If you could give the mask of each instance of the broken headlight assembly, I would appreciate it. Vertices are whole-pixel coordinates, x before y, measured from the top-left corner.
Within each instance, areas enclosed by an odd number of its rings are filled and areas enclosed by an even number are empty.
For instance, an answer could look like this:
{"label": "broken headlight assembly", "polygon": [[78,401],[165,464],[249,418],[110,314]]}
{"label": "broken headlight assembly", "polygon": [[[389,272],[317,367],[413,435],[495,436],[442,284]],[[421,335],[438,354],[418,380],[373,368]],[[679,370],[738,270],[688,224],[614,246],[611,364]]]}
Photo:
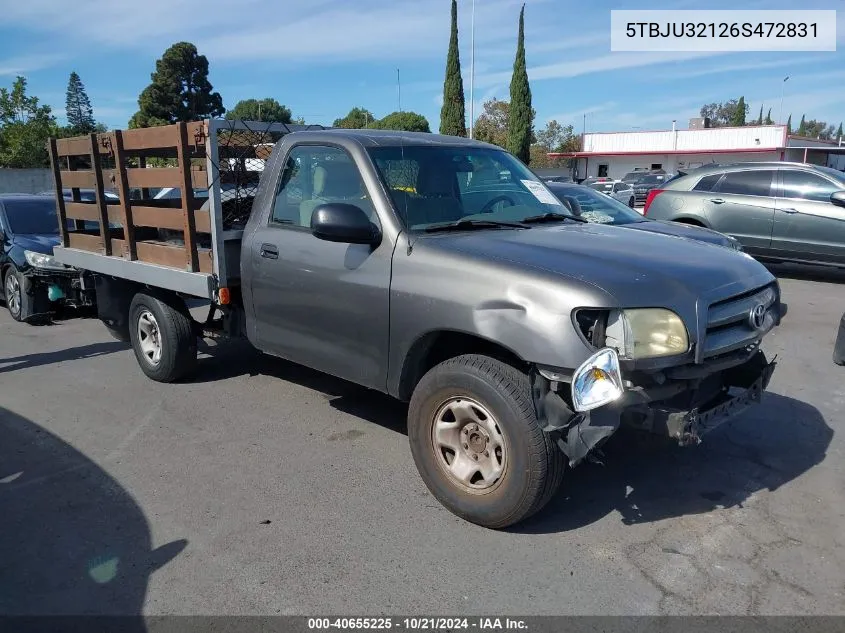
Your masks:
{"label": "broken headlight assembly", "polygon": [[589,411],[610,403],[621,397],[624,391],[618,356],[615,350],[606,347],[590,357],[575,371],[571,384],[571,393],[574,409],[579,412]]}
{"label": "broken headlight assembly", "polygon": [[672,356],[686,353],[689,349],[689,337],[682,319],[674,312],[661,308],[614,310],[609,313],[605,330],[605,338],[603,345],[616,349],[621,357],[634,360]]}
{"label": "broken headlight assembly", "polygon": [[29,265],[35,268],[49,269],[66,270],[65,266],[56,260],[50,255],[33,251],[25,250],[24,255],[26,260]]}

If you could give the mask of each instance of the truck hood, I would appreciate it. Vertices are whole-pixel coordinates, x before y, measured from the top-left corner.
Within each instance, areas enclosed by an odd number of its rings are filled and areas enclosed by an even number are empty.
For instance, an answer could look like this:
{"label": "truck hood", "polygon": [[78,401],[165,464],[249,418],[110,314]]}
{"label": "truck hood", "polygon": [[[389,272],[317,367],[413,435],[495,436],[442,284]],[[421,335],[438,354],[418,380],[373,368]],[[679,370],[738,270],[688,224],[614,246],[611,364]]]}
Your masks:
{"label": "truck hood", "polygon": [[666,235],[688,238],[722,246],[730,246],[731,240],[726,236],[718,232],[702,227],[674,222],[667,222],[655,220],[648,220],[641,222],[636,222],[624,225],[628,229],[658,233]]}
{"label": "truck hood", "polygon": [[746,254],[702,242],[644,230],[631,230],[629,226],[569,223],[519,230],[484,230],[473,232],[429,236],[431,245],[451,251],[458,251],[484,259],[493,259],[575,280],[598,287],[627,307],[671,305],[674,299],[720,298],[740,293],[770,282],[775,278],[758,262]]}
{"label": "truck hood", "polygon": [[16,234],[13,238],[13,243],[22,249],[49,255],[53,255],[53,247],[57,246],[60,242],[60,235],[40,234]]}

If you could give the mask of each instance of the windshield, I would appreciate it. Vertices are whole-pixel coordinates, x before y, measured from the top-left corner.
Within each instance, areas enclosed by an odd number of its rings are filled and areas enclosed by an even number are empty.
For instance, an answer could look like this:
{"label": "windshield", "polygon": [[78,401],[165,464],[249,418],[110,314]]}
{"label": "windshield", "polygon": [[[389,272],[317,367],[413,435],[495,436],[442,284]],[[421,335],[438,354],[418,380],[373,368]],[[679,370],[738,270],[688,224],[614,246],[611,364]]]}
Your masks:
{"label": "windshield", "polygon": [[610,182],[599,182],[588,185],[593,189],[600,192],[605,193],[612,193],[613,189],[614,183]]}
{"label": "windshield", "polygon": [[369,152],[403,222],[409,230],[422,230],[433,225],[467,219],[500,222],[520,222],[526,218],[553,212],[566,212],[561,204],[536,175],[514,157],[504,151],[482,147],[412,146],[371,148]]}
{"label": "windshield", "polygon": [[637,184],[656,184],[664,181],[666,177],[663,175],[645,175],[636,180]]}
{"label": "windshield", "polygon": [[589,187],[581,186],[552,186],[552,192],[568,207],[567,211],[579,216],[593,223],[619,225],[646,221],[641,215],[624,204]]}
{"label": "windshield", "polygon": [[57,235],[59,231],[56,204],[54,199],[46,199],[34,198],[30,199],[5,200],[3,203],[11,232],[15,234],[32,234]]}

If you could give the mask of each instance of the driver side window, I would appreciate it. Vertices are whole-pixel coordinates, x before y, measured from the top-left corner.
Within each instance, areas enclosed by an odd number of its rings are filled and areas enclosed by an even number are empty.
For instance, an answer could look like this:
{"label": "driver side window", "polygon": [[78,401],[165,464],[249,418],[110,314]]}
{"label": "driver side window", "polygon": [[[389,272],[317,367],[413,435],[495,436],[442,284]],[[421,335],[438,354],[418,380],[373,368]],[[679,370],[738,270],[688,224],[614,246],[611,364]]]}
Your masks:
{"label": "driver side window", "polygon": [[271,223],[309,228],[314,210],[323,204],[332,203],[352,204],[360,208],[378,225],[377,215],[357,167],[349,155],[339,147],[308,146],[294,147],[288,155],[276,194]]}

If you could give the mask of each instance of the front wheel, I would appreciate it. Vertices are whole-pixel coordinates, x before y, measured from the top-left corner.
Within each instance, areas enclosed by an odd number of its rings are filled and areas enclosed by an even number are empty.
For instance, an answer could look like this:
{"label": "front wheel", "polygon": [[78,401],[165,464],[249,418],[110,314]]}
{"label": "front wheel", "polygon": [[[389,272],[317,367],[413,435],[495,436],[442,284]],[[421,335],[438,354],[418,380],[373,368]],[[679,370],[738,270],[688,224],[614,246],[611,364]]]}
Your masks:
{"label": "front wheel", "polygon": [[561,483],[565,465],[564,455],[542,429],[535,415],[527,376],[515,368],[492,358],[478,355],[464,355],[443,362],[428,372],[416,387],[409,406],[408,431],[412,454],[423,481],[434,496],[451,512],[471,522],[490,528],[504,528],[524,520],[545,506]]}
{"label": "front wheel", "polygon": [[133,299],[130,306],[129,332],[133,349],[142,371],[150,378],[159,382],[173,382],[185,376],[193,370],[197,362],[197,342],[192,320],[179,304],[180,298],[164,297],[160,298],[139,292]]}

